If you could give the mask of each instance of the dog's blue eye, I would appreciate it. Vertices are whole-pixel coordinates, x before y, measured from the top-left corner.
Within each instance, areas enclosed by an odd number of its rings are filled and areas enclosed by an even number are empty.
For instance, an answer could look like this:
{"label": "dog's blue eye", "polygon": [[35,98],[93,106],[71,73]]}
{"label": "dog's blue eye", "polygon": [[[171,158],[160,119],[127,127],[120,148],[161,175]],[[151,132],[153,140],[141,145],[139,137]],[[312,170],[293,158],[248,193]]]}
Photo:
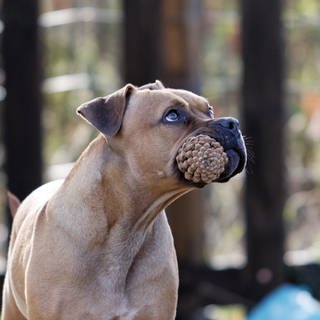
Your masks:
{"label": "dog's blue eye", "polygon": [[175,122],[179,120],[180,120],[180,116],[178,111],[176,110],[170,110],[165,116],[165,120],[168,122]]}

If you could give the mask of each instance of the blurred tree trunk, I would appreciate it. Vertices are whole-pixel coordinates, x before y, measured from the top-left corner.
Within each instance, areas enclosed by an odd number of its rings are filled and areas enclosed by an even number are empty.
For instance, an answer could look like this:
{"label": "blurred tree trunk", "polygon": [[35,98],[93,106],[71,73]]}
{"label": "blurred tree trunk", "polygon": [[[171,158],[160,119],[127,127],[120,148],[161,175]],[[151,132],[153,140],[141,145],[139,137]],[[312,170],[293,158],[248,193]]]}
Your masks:
{"label": "blurred tree trunk", "polygon": [[182,88],[199,93],[201,85],[200,70],[200,55],[202,47],[203,19],[203,5],[202,0],[177,0],[173,1],[169,0],[163,0],[163,18],[162,23],[163,43],[162,47],[163,55],[163,63],[162,78],[165,83],[175,88]]}
{"label": "blurred tree trunk", "polygon": [[246,135],[253,138],[254,144],[254,160],[253,173],[246,176],[245,204],[247,231],[247,244],[248,264],[247,273],[250,295],[258,299],[281,283],[284,278],[284,265],[283,261],[284,243],[283,209],[286,194],[284,156],[284,119],[283,82],[284,70],[283,55],[284,47],[282,35],[283,31],[281,22],[282,0],[241,0],[242,26],[243,83],[242,88],[242,106],[244,126]]}
{"label": "blurred tree trunk", "polygon": [[5,28],[4,28],[2,44],[3,65],[5,74],[5,84],[6,94],[3,123],[4,129],[4,137],[6,158],[5,163],[5,168],[8,179],[7,183],[8,189],[14,193],[21,199],[25,198],[32,190],[41,184],[42,163],[41,150],[41,116],[40,71],[39,35],[38,24],[38,1],[8,0],[3,0],[3,17]]}
{"label": "blurred tree trunk", "polygon": [[[187,89],[198,92],[200,87],[199,64],[199,54],[201,47],[202,15],[202,1],[192,0],[179,0],[175,1],[167,0],[140,0],[136,1],[124,0],[124,45],[125,49],[124,64],[124,81],[140,85],[160,79],[167,86]],[[192,193],[177,201],[167,210],[169,219],[173,232],[179,260],[189,262],[200,262],[203,257],[203,220],[205,209],[203,193],[199,191]]]}
{"label": "blurred tree trunk", "polygon": [[136,85],[142,85],[146,83],[151,82],[160,77],[162,65],[162,41],[161,24],[162,0],[123,0],[124,14],[124,63],[124,68],[123,72],[124,76],[124,81],[132,83]]}

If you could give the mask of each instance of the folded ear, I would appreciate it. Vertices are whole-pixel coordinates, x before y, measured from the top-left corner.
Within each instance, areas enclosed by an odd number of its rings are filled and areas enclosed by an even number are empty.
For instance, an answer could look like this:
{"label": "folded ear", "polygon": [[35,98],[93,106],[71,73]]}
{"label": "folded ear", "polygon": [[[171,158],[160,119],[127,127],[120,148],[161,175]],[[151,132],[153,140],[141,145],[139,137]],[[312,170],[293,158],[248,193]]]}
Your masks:
{"label": "folded ear", "polygon": [[87,121],[102,133],[107,136],[114,136],[119,130],[121,126],[126,107],[131,93],[136,88],[132,85],[127,83],[127,85],[115,92],[105,97],[100,97],[92,100],[88,102],[84,103],[77,108],[77,113],[83,117]]}
{"label": "folded ear", "polygon": [[141,89],[145,89],[156,90],[165,89],[165,88],[161,81],[159,80],[157,80],[153,83],[146,84],[138,88]]}

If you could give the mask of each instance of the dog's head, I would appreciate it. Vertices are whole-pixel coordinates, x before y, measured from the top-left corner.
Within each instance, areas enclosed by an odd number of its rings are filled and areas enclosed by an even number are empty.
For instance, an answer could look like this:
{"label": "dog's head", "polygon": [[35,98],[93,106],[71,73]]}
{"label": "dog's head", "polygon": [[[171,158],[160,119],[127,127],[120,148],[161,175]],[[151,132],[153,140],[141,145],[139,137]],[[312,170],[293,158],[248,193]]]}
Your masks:
{"label": "dog's head", "polygon": [[166,181],[163,179],[174,179],[175,183],[199,187],[206,184],[202,181],[197,182],[186,180],[184,174],[178,169],[177,160],[177,153],[186,139],[190,137],[207,136],[218,142],[223,148],[224,156],[227,160],[215,181],[224,182],[243,170],[246,163],[246,150],[242,135],[240,131],[238,121],[232,117],[215,119],[212,108],[206,99],[191,92],[183,90],[165,88],[160,81],[140,87],[129,84],[114,93],[105,97],[98,98],[83,104],[76,111],[102,133],[106,138],[110,147],[126,164],[137,180],[142,179],[146,181]]}

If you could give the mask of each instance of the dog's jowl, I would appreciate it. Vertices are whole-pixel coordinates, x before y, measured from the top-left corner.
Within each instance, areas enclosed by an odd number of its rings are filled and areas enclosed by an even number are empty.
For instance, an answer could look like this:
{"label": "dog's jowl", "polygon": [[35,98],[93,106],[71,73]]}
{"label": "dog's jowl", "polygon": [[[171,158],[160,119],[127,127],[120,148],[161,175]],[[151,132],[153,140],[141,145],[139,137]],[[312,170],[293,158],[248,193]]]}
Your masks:
{"label": "dog's jowl", "polygon": [[12,204],[15,214],[10,243],[7,272],[4,286],[2,320],[80,320],[142,319],[167,320],[174,319],[176,310],[178,282],[177,261],[171,233],[164,210],[170,203],[182,195],[212,182],[225,182],[241,171],[245,166],[246,152],[238,121],[233,118],[214,118],[212,108],[206,99],[188,91],[165,88],[160,81],[139,88],[129,84],[110,95],[92,100],[81,105],[77,111],[84,119],[99,131],[99,135],[84,151],[65,180],[48,183],[33,192],[20,204]]}

